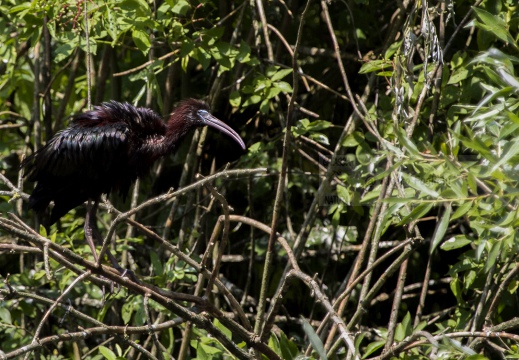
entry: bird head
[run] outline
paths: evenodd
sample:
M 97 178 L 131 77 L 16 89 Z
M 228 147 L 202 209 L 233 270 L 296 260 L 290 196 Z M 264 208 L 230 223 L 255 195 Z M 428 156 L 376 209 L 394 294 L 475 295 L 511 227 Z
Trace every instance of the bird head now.
M 199 127 L 208 126 L 216 129 L 232 138 L 245 150 L 245 144 L 239 135 L 229 126 L 214 116 L 209 111 L 209 107 L 204 101 L 193 99 L 189 99 L 180 103 L 172 117 L 182 118 L 187 127 Z

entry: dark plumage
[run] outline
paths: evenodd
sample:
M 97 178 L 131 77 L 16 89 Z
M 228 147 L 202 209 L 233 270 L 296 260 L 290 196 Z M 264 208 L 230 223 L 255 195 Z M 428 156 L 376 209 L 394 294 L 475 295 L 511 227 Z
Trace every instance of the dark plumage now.
M 41 213 L 54 201 L 54 205 L 49 223 L 54 223 L 70 210 L 90 199 L 97 201 L 102 194 L 108 194 L 114 191 L 125 197 L 132 183 L 138 178 L 148 173 L 152 165 L 157 159 L 170 153 L 179 139 L 185 135 L 191 128 L 208 125 L 213 127 L 230 136 L 245 149 L 245 144 L 236 132 L 208 112 L 208 107 L 203 101 L 188 99 L 179 104 L 166 124 L 160 116 L 150 109 L 138 108 L 126 103 L 108 102 L 77 116 L 68 128 L 56 134 L 47 145 L 23 161 L 22 165 L 26 170 L 25 176 L 28 180 L 37 184 L 29 199 L 29 207 Z

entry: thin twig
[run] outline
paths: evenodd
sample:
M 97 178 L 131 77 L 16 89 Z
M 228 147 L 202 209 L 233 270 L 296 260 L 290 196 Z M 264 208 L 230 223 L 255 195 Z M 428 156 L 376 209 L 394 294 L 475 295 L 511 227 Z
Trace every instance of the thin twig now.
M 192 321 L 201 329 L 205 329 L 213 335 L 226 348 L 235 356 L 241 359 L 250 359 L 250 356 L 217 328 L 212 323 L 206 316 L 196 314 L 192 311 L 177 304 L 173 299 L 176 297 L 170 292 L 145 283 L 137 283 L 127 278 L 120 276 L 117 271 L 112 271 L 113 269 L 103 266 L 97 267 L 92 263 L 83 259 L 71 251 L 37 234 L 28 232 L 22 229 L 16 227 L 10 226 L 6 219 L 0 218 L 0 228 L 11 234 L 31 242 L 35 242 L 41 246 L 48 242 L 50 256 L 57 260 L 61 260 L 57 253 L 64 255 L 78 265 L 83 267 L 92 272 L 100 275 L 126 287 L 130 290 L 142 295 L 149 293 L 151 298 L 172 312 Z M 194 301 L 201 307 L 216 317 L 237 336 L 254 348 L 263 353 L 270 359 L 280 359 L 266 344 L 260 342 L 253 335 L 238 324 L 228 319 L 218 310 L 212 306 L 205 300 L 201 299 L 197 300 L 192 297 L 184 295 L 182 296 L 190 301 Z
M 86 61 L 87 83 L 87 107 L 89 110 L 92 109 L 92 105 L 91 88 L 92 87 L 91 80 L 92 73 L 90 56 L 91 56 L 90 46 L 89 29 L 88 15 L 88 11 L 87 7 L 88 1 L 84 1 L 84 13 L 85 29 L 86 51 Z
M 220 267 L 222 254 L 228 242 L 229 227 L 229 223 L 230 209 L 226 199 L 212 186 L 206 182 L 205 186 L 220 203 L 221 203 L 224 214 L 223 225 L 223 229 L 222 240 L 219 247 L 216 259 L 214 261 L 213 269 L 212 274 L 208 282 L 206 290 L 206 298 L 212 290 L 214 282 L 218 274 Z M 197 174 L 197 179 L 205 179 L 201 174 Z
M 91 272 L 92 271 L 88 270 L 76 278 L 63 292 L 54 302 L 44 315 L 39 324 L 36 330 L 31 343 L 32 344 L 40 343 L 38 338 L 41 331 L 43 325 L 52 312 L 58 305 L 62 300 L 74 287 L 77 283 L 84 280 L 91 276 Z
M 109 242 L 115 231 L 116 226 L 121 222 L 127 219 L 132 215 L 148 207 L 159 203 L 171 201 L 173 199 L 188 192 L 198 188 L 205 184 L 213 181 L 218 178 L 223 177 L 246 175 L 264 173 L 266 172 L 267 168 L 258 168 L 256 169 L 225 170 L 205 178 L 176 191 L 171 191 L 146 201 L 138 206 L 118 215 L 111 224 L 103 243 L 101 250 L 99 254 L 99 258 L 102 258 L 107 249 Z
M 160 57 L 156 60 L 150 60 L 136 67 L 122 72 L 112 74 L 115 78 L 116 77 L 127 75 L 145 68 L 150 65 L 158 61 L 161 61 L 166 59 L 176 54 L 181 50 L 177 49 Z
M 258 303 L 257 318 L 254 330 L 257 333 L 261 333 L 264 325 L 264 321 L 267 292 L 271 270 L 274 244 L 277 236 L 276 230 L 280 216 L 281 206 L 284 192 L 288 166 L 288 156 L 290 152 L 291 134 L 291 127 L 293 122 L 295 97 L 298 95 L 298 81 L 297 72 L 298 66 L 297 61 L 298 49 L 301 39 L 305 16 L 309 7 L 310 0 L 308 0 L 301 16 L 294 52 L 292 59 L 293 75 L 293 90 L 288 107 L 287 111 L 285 135 L 283 142 L 283 149 L 281 167 L 272 213 L 271 227 L 263 273 L 259 298 Z M 266 22 L 264 25 L 266 32 Z M 256 1 L 261 4 L 260 0 Z
M 256 6 L 260 20 L 262 24 L 262 28 L 263 32 L 265 45 L 267 49 L 268 59 L 273 62 L 274 58 L 273 51 L 268 32 L 268 25 L 264 9 L 262 0 L 256 0 Z
M 163 354 L 164 348 L 160 342 L 157 334 L 153 329 L 152 325 L 153 325 L 149 308 L 149 295 L 147 292 L 144 297 L 143 304 L 144 309 L 145 311 L 147 326 L 150 332 L 150 334 L 156 347 L 158 351 L 159 356 L 157 357 L 161 360 L 164 360 Z

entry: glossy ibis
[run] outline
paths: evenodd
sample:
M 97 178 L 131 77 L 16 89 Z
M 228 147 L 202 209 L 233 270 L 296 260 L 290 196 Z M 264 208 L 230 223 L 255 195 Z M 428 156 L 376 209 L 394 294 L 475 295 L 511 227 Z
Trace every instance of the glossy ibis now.
M 98 263 L 98 258 L 92 237 L 99 238 L 95 217 L 100 196 L 116 191 L 125 199 L 131 185 L 136 179 L 148 174 L 154 162 L 161 157 L 171 153 L 178 142 L 190 129 L 207 125 L 217 129 L 231 137 L 245 150 L 245 144 L 238 134 L 227 125 L 209 113 L 208 105 L 202 101 L 189 98 L 178 105 L 166 123 L 152 110 L 113 101 L 107 102 L 77 116 L 66 129 L 58 133 L 42 148 L 22 162 L 21 166 L 25 168 L 25 176 L 29 181 L 37 183 L 29 199 L 29 207 L 40 213 L 44 212 L 53 200 L 54 206 L 47 225 L 53 224 L 70 210 L 88 201 L 84 228 L 86 238 Z M 110 260 L 114 266 L 118 267 L 114 257 L 108 252 Z

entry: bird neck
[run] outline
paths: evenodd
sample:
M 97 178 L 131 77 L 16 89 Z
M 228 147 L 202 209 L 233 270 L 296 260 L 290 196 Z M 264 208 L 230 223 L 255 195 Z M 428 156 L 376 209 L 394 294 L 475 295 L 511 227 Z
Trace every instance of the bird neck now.
M 183 118 L 179 116 L 174 116 L 178 114 L 174 114 L 170 119 L 167 124 L 165 140 L 165 144 L 168 150 L 174 147 L 177 142 L 184 136 L 185 136 L 192 126 L 189 125 Z

